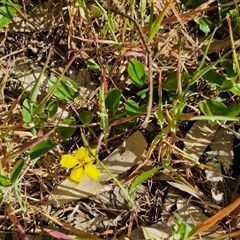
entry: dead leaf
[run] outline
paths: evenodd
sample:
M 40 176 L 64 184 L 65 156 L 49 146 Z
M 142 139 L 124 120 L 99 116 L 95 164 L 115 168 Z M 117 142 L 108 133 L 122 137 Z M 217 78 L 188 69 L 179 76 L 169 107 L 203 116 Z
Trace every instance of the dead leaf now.
M 208 145 L 210 144 L 214 137 L 219 126 L 218 124 L 213 125 L 208 123 L 208 121 L 198 121 L 193 124 L 193 125 L 188 132 L 185 137 L 186 140 L 184 144 L 185 144 L 184 151 L 189 155 L 198 160 L 205 151 Z
M 160 222 L 151 225 L 147 227 L 142 227 L 142 230 L 144 235 L 144 239 L 153 239 L 157 240 L 168 239 L 172 239 L 171 236 L 171 229 L 167 224 L 167 222 Z
M 210 169 L 206 169 L 205 172 L 207 180 L 212 184 L 211 190 L 212 198 L 216 204 L 224 206 L 228 203 L 230 199 L 230 195 L 228 193 L 228 188 L 225 183 L 222 175 L 221 174 L 221 166 L 227 174 L 228 173 L 233 163 L 233 147 L 234 135 L 231 131 L 226 128 L 220 127 L 216 133 L 211 145 L 211 151 L 207 151 L 205 154 L 206 156 L 207 164 L 217 171 L 213 171 Z
M 214 152 L 216 152 L 217 159 L 221 164 L 225 172 L 227 173 L 230 169 L 233 163 L 233 146 L 234 136 L 233 132 L 232 132 L 225 128 L 220 128 L 217 132 L 213 140 L 213 144 L 211 144 L 211 150 Z
M 180 182 L 173 182 L 167 181 L 170 185 L 182 191 L 186 192 L 195 197 L 199 199 L 200 199 L 200 194 L 193 186 L 192 188 Z

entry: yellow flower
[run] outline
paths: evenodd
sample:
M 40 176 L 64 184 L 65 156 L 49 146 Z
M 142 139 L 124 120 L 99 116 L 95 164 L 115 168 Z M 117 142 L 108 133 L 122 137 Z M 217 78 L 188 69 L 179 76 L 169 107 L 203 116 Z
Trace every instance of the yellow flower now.
M 93 165 L 94 158 L 90 157 L 88 152 L 84 147 L 80 147 L 76 152 L 74 156 L 67 154 L 62 156 L 61 159 L 60 164 L 64 167 L 69 168 L 73 168 L 70 175 L 70 180 L 76 183 L 80 183 L 84 177 L 84 173 L 89 177 L 94 180 L 97 180 L 101 173 L 100 172 L 96 167 L 97 166 Z M 95 157 L 96 153 L 96 149 L 90 149 L 91 152 Z

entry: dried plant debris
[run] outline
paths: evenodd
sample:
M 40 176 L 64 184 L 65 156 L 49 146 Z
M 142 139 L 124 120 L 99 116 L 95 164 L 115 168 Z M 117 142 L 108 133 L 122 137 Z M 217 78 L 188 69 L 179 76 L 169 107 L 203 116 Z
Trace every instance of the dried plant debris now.
M 206 157 L 207 165 L 211 166 L 213 170 L 205 169 L 206 177 L 210 182 L 212 187 L 211 190 L 212 196 L 215 203 L 222 206 L 226 206 L 230 201 L 230 191 L 222 174 L 222 167 L 223 169 L 223 173 L 229 175 L 229 173 L 233 163 L 233 142 L 235 137 L 233 133 L 225 128 L 220 127 L 216 133 L 211 145 L 210 146 L 211 150 L 205 153 Z
M 205 151 L 208 146 L 214 138 L 215 135 L 220 125 L 216 124 L 211 124 L 207 121 L 196 121 L 187 133 L 185 137 L 184 147 L 184 151 L 188 154 L 193 157 L 197 160 L 199 160 L 202 155 Z
M 233 163 L 233 143 L 235 136 L 232 131 L 231 131 L 226 128 L 221 127 L 217 124 L 211 124 L 206 121 L 196 121 L 186 135 L 186 140 L 184 150 L 189 154 L 199 160 L 204 153 L 206 163 L 211 167 L 205 170 L 206 178 L 211 184 L 211 191 L 213 202 L 219 205 L 224 206 L 229 203 L 230 199 L 229 190 L 222 174 L 221 170 L 223 167 L 224 174 L 230 174 L 231 167 Z M 208 148 L 209 149 L 206 153 L 205 150 Z
M 211 151 L 207 154 L 209 154 L 209 158 L 211 158 L 211 155 L 215 155 L 215 157 L 220 163 L 223 168 L 225 173 L 229 173 L 230 168 L 231 169 L 233 162 L 233 143 L 235 136 L 232 132 L 225 128 L 220 128 L 216 133 L 211 145 Z
M 235 186 L 230 187 L 226 178 L 237 177 L 238 172 L 233 169 L 233 139 L 239 135 L 230 130 L 236 126 L 205 121 L 196 121 L 188 131 L 188 125 L 192 116 L 203 115 L 209 119 L 220 112 L 222 117 L 239 116 L 238 97 L 240 96 L 238 82 L 240 70 L 234 55 L 239 53 L 233 51 L 239 47 L 239 28 L 234 26 L 233 41 L 218 35 L 224 24 L 224 36 L 230 33 L 226 28 L 224 16 L 217 16 L 221 20 L 216 25 L 208 15 L 217 15 L 223 10 L 223 4 L 213 0 L 206 1 L 201 5 L 194 3 L 200 1 L 172 0 L 157 1 L 101 0 L 96 1 L 90 0 L 69 1 L 63 0 L 20 1 L 10 23 L 0 28 L 0 52 L 1 154 L 3 159 L 11 152 L 21 148 L 29 140 L 40 137 L 49 129 L 65 127 L 67 133 L 76 128 L 75 133 L 64 141 L 56 130 L 50 139 L 56 143 L 56 148 L 41 156 L 34 166 L 30 160 L 28 150 L 8 163 L 1 172 L 0 180 L 3 197 L 9 189 L 7 203 L 2 205 L 0 223 L 4 233 L 0 232 L 0 239 L 19 239 L 19 234 L 9 232 L 16 226 L 23 226 L 24 230 L 38 235 L 27 235 L 28 239 L 49 239 L 44 235 L 40 235 L 40 231 L 62 239 L 76 239 L 70 233 L 84 239 L 160 239 L 172 239 L 171 223 L 176 227 L 176 222 L 172 221 L 174 213 L 178 213 L 191 226 L 204 223 L 207 218 L 239 198 L 239 177 Z M 122 191 L 100 165 L 96 164 L 102 174 L 98 181 L 93 181 L 86 177 L 79 185 L 68 180 L 70 170 L 60 167 L 60 157 L 84 145 L 81 133 L 83 133 L 89 146 L 99 146 L 99 157 L 112 173 L 128 190 L 141 173 L 148 173 L 157 166 L 158 172 L 143 181 L 138 186 L 131 206 Z M 239 227 L 239 206 L 232 213 L 228 212 L 227 221 L 217 219 L 214 226 L 192 239 L 205 239 L 223 236 L 223 231 L 227 233 Z M 28 115 L 31 121 L 25 125 L 27 111 L 38 106 L 48 93 L 53 83 L 63 73 L 67 83 L 61 96 L 73 89 L 73 99 L 58 98 L 54 92 L 40 115 L 34 110 Z M 2 175 L 6 169 L 6 180 L 10 176 L 13 166 L 21 157 L 24 164 L 18 182 L 11 182 L 5 191 Z M 224 3 L 224 7 L 233 8 L 230 14 L 232 26 L 236 20 L 239 26 L 238 0 Z M 151 96 L 151 88 L 153 88 L 153 101 L 148 108 L 150 118 L 144 136 L 137 130 L 146 117 L 146 107 Z M 146 146 L 159 141 L 144 162 L 137 162 L 143 156 Z M 113 105 L 107 104 L 108 94 L 112 90 L 118 93 Z M 133 59 L 139 63 L 134 66 L 135 83 L 131 79 L 129 67 Z M 35 84 L 37 90 L 37 101 L 27 101 Z M 122 146 L 122 138 L 128 132 L 133 133 Z M 74 127 L 61 122 L 69 118 L 73 119 Z M 208 20 L 218 28 L 216 34 L 211 34 L 213 25 L 208 26 Z M 210 115 L 204 109 L 212 106 L 207 104 L 208 100 L 213 104 Z M 11 0 L 5 0 L 1 2 L 0 16 L 4 3 L 13 4 Z M 134 102 L 132 112 L 126 110 L 130 102 Z M 203 26 L 210 28 L 208 33 L 201 34 Z M 107 134 L 109 129 L 109 136 L 102 142 L 101 133 Z M 7 212 L 8 203 L 13 207 L 12 215 Z M 138 76 L 138 66 L 144 76 Z M 191 156 L 198 164 L 187 160 Z M 225 225 L 224 229 L 218 224 L 221 220 Z M 208 65 L 208 72 L 201 72 Z M 182 132 L 187 132 L 184 141 Z M 32 130 L 32 125 L 40 124 Z M 101 124 L 107 115 L 107 121 Z M 36 85 L 38 79 L 41 83 Z M 83 119 L 84 113 L 87 120 Z

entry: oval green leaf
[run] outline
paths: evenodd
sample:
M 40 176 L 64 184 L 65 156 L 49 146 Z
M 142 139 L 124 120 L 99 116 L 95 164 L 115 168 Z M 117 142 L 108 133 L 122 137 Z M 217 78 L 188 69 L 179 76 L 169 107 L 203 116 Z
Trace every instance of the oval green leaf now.
M 233 85 L 233 89 L 232 87 L 231 92 L 239 96 L 240 96 L 240 83 L 234 83 Z
M 204 32 L 206 34 L 210 33 L 211 29 L 211 23 L 208 19 L 204 18 L 198 18 L 197 15 L 194 19 L 194 20 L 199 26 L 200 30 Z
M 147 77 L 145 72 L 144 67 L 142 63 L 135 59 L 132 59 L 128 64 L 128 72 L 131 82 L 138 86 L 142 86 L 146 84 L 147 84 Z
M 172 71 L 167 77 L 166 81 L 163 84 L 163 89 L 167 91 L 176 91 L 178 86 L 177 85 L 177 75 L 176 71 Z M 182 86 L 184 86 L 188 83 L 189 79 L 189 75 L 186 72 L 182 72 L 181 77 L 182 82 Z
M 58 102 L 54 101 L 51 101 L 49 105 L 48 104 L 48 109 L 49 117 L 51 118 L 57 113 L 58 107 Z
M 238 116 L 238 115 L 240 111 L 240 105 L 238 104 L 233 105 L 229 106 L 226 110 L 224 110 L 222 115 L 225 116 L 230 117 L 234 117 Z
M 71 79 L 67 77 L 63 77 L 61 80 L 61 81 L 54 93 L 54 96 L 59 99 L 63 101 L 70 102 L 68 101 L 73 102 L 75 98 L 77 98 L 79 95 L 79 88 L 75 82 Z M 59 78 L 54 77 L 49 80 L 49 89 L 51 89 L 58 79 Z
M 147 104 L 145 104 L 139 107 L 139 105 L 133 100 L 130 99 L 126 101 L 125 106 L 126 114 L 129 116 L 133 116 L 137 114 L 139 114 L 145 112 L 147 108 Z
M 94 116 L 94 114 L 90 111 L 84 111 L 79 114 L 79 119 L 83 124 L 87 124 L 90 123 Z
M 2 187 L 6 187 L 11 186 L 12 183 L 11 183 L 10 179 L 5 176 L 1 175 L 0 176 L 0 186 Z
M 16 9 L 12 6 L 11 6 L 10 2 L 5 0 L 6 1 L 1 1 L 0 12 L 0 28 L 1 28 L 9 24 L 12 20 L 16 12 Z
M 199 102 L 199 107 L 204 114 L 208 116 L 218 115 L 222 115 L 225 110 L 226 110 L 226 106 L 222 103 L 215 100 L 207 99 L 209 100 L 204 100 Z
M 32 121 L 33 112 L 34 108 L 33 104 L 27 99 L 26 98 L 23 102 L 22 110 L 22 114 L 23 120 L 25 123 L 28 123 Z
M 121 90 L 117 89 L 112 89 L 114 90 L 110 90 L 106 95 L 105 100 L 105 104 L 106 108 L 110 111 L 110 113 L 114 115 L 118 109 L 121 97 L 121 92 L 122 94 Z
M 11 172 L 10 178 L 10 182 L 12 183 L 15 183 L 24 165 L 24 161 L 25 160 L 22 159 L 18 160 L 16 164 L 14 166 Z
M 31 161 L 33 159 L 40 158 L 38 157 L 42 156 L 48 152 L 56 146 L 56 143 L 52 141 L 48 140 L 44 141 L 43 141 L 36 145 L 30 149 L 30 157 Z
M 228 90 L 232 88 L 233 88 L 233 82 L 230 80 L 226 80 L 226 82 L 225 80 L 221 86 L 221 90 Z
M 76 127 L 71 127 L 71 126 L 75 126 L 76 124 L 76 120 L 72 117 L 70 118 L 68 118 L 62 121 L 61 124 L 65 124 L 70 126 L 69 127 L 58 127 L 57 129 L 60 133 L 63 138 L 66 139 L 67 139 L 73 135 L 76 129 Z

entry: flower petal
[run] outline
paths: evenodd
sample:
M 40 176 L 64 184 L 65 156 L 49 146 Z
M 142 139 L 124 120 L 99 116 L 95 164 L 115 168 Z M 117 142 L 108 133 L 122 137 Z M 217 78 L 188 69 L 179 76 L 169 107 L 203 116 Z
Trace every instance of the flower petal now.
M 96 167 L 96 166 L 90 163 L 88 165 L 87 163 L 84 167 L 86 175 L 90 178 L 94 180 L 98 180 L 97 179 L 101 174 L 101 173 Z
M 60 165 L 62 165 L 64 167 L 68 168 L 72 168 L 76 166 L 79 162 L 77 158 L 74 156 L 67 154 L 65 156 L 64 154 L 61 158 Z
M 86 163 L 90 163 L 94 161 L 94 157 L 92 156 L 96 156 L 96 149 L 89 149 L 89 150 L 92 154 L 92 155 L 86 150 L 87 151 L 87 155 L 84 156 L 84 162 Z
M 73 169 L 72 169 L 69 180 L 74 182 L 76 183 L 80 183 L 82 180 L 84 176 L 84 171 L 83 167 L 77 167 Z
M 75 157 L 80 161 L 84 161 L 84 159 L 87 155 L 88 157 L 88 152 L 87 151 L 84 147 L 80 147 L 79 150 L 78 148 L 75 154 Z

